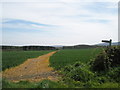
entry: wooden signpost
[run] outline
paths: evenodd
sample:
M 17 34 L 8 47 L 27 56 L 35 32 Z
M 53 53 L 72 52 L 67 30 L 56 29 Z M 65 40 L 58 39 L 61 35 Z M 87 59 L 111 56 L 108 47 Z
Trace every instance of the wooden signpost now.
M 112 39 L 108 40 L 102 40 L 102 42 L 109 43 L 110 48 L 111 47 L 112 41 Z

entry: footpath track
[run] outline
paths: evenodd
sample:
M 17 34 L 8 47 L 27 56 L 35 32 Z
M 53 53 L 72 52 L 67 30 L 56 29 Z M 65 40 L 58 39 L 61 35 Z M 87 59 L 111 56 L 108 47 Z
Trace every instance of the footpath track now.
M 6 70 L 2 72 L 2 77 L 8 80 L 16 82 L 23 80 L 23 81 L 25 80 L 33 82 L 38 81 L 44 80 L 45 79 L 54 80 L 54 81 L 58 80 L 58 74 L 54 71 L 52 67 L 49 67 L 49 60 L 50 56 L 51 56 L 58 51 L 54 51 L 52 52 L 51 52 L 47 54 L 40 56 L 39 57 L 26 60 L 24 63 L 18 66 L 8 69 L 6 69 Z

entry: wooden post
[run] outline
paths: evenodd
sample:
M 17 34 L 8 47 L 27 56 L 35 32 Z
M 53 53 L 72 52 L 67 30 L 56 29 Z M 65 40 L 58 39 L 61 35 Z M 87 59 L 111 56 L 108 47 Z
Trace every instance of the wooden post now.
M 113 39 L 110 39 L 109 47 L 110 46 L 111 48 L 112 40 Z

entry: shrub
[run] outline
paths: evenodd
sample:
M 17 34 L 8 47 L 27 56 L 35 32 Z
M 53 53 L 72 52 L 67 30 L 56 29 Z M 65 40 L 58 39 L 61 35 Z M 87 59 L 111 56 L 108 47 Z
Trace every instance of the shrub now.
M 120 57 L 119 59 L 120 51 L 120 47 L 110 47 L 112 48 L 108 48 L 106 49 L 96 57 L 91 66 L 92 70 L 95 71 L 99 71 L 97 72 L 109 70 L 111 67 L 115 67 L 120 66 Z
M 85 64 L 84 64 L 79 61 L 80 62 L 76 62 L 73 66 L 76 67 L 80 67 L 81 68 L 85 66 Z
M 42 81 L 37 84 L 37 88 L 65 88 L 66 86 L 59 82 L 56 82 L 48 80 L 44 80 Z
M 117 47 L 107 48 L 105 51 L 107 55 L 107 56 L 111 62 L 111 66 L 110 64 L 111 67 L 115 67 L 120 65 L 120 57 L 119 59 L 120 51 L 120 47 L 119 46 Z
M 67 77 L 68 77 L 76 81 L 86 82 L 90 80 L 94 77 L 94 75 L 87 67 L 86 69 L 86 65 L 80 62 L 76 62 L 75 64 L 66 66 L 62 69 L 62 72 L 64 72 L 64 76 Z
M 71 65 L 67 65 L 69 66 L 65 66 L 63 70 L 63 71 L 67 73 L 71 71 L 73 68 L 73 66 Z
M 76 68 L 72 70 L 71 73 L 68 74 L 68 76 L 69 76 L 76 81 L 88 82 L 89 81 L 92 79 L 93 79 L 94 75 L 93 73 L 85 68 Z
M 104 83 L 100 85 L 95 87 L 96 88 L 110 88 L 108 89 L 112 88 L 118 88 L 118 90 L 119 90 L 120 86 L 119 83 L 107 82 L 108 83 Z M 111 90 L 112 90 L 113 89 L 111 89 Z
M 97 82 L 101 84 L 104 83 L 109 82 L 109 77 L 103 76 L 100 76 L 96 77 Z
M 105 54 L 106 53 L 102 53 L 100 54 L 96 57 L 94 62 L 92 63 L 93 65 L 92 66 L 92 70 L 97 71 L 102 71 L 106 69 L 107 69 L 108 66 L 105 66 L 109 64 L 106 64 L 106 59 L 107 61 Z
M 93 81 L 89 81 L 85 83 L 84 84 L 84 88 L 95 88 L 95 87 L 100 85 L 100 83 Z
M 120 67 L 115 67 L 117 68 L 111 68 L 107 74 L 107 76 L 109 76 L 112 80 L 120 83 L 120 75 L 119 77 L 120 73 Z

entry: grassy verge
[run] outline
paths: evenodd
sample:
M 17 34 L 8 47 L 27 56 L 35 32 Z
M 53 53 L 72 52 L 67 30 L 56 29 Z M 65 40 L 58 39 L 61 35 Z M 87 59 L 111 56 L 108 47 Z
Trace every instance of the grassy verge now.
M 2 70 L 4 70 L 8 68 L 16 66 L 22 63 L 29 58 L 34 58 L 44 54 L 46 54 L 52 51 L 3 51 L 2 54 Z
M 63 84 L 59 82 L 56 82 L 48 80 L 44 80 L 40 82 L 31 82 L 25 81 L 21 81 L 17 83 L 15 83 L 8 81 L 4 79 L 3 80 L 3 84 L 2 88 L 4 89 L 5 88 L 63 88 L 67 87 Z

